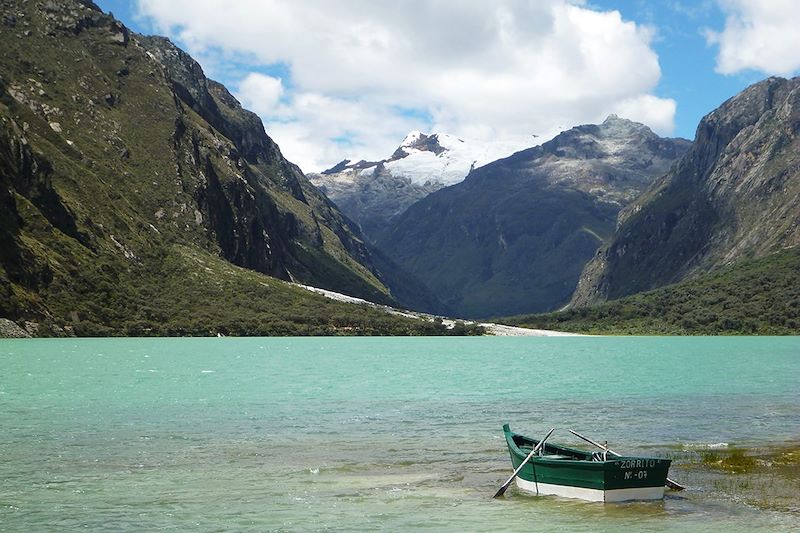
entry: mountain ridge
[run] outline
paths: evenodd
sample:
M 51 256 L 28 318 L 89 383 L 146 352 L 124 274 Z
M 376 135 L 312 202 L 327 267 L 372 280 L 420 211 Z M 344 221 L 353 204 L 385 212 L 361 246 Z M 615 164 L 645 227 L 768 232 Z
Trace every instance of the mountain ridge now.
M 612 234 L 619 210 L 672 164 L 689 146 L 689 140 L 663 139 L 641 124 L 611 116 L 603 124 L 575 126 L 537 147 L 532 147 L 473 170 L 461 183 L 439 190 L 416 202 L 392 222 L 376 244 L 407 270 L 423 278 L 442 301 L 462 315 L 469 318 L 558 308 L 568 302 L 583 267 L 606 238 Z
M 757 259 L 744 259 L 733 264 L 673 284 L 585 307 L 575 307 L 552 313 L 499 319 L 504 323 L 530 328 L 544 328 L 588 334 L 613 335 L 797 335 L 800 330 L 800 246 L 775 252 Z
M 800 79 L 769 78 L 753 85 L 728 100 L 701 120 L 692 148 L 673 170 L 658 181 L 621 214 L 619 227 L 611 240 L 586 267 L 571 302 L 572 306 L 585 306 L 688 279 L 749 257 L 758 258 L 778 250 L 800 245 L 800 161 L 798 157 L 800 122 Z
M 440 189 L 460 182 L 474 169 L 547 140 L 548 136 L 488 142 L 478 141 L 445 133 L 426 134 L 419 131 L 412 131 L 406 136 L 392 155 L 379 161 L 345 160 L 319 174 L 309 174 L 309 179 L 334 202 L 346 215 L 360 226 L 368 240 L 377 241 L 392 219 L 400 215 L 413 203 Z
M 116 291 L 138 298 L 132 272 L 142 275 L 142 291 L 159 267 L 183 246 L 286 281 L 298 281 L 383 303 L 396 303 L 383 279 L 400 269 L 381 258 L 379 268 L 358 229 L 284 157 L 256 115 L 244 109 L 223 85 L 206 78 L 198 63 L 165 38 L 138 35 L 90 2 L 20 2 L 1 0 L 4 13 L 0 62 L 0 244 L 1 316 L 18 320 L 34 319 L 90 331 L 95 326 L 107 328 L 108 317 L 140 312 L 112 294 Z M 183 268 L 204 268 L 200 262 L 182 261 Z M 87 300 L 75 301 L 74 294 L 84 294 Z M 133 284 L 123 291 L 122 282 Z

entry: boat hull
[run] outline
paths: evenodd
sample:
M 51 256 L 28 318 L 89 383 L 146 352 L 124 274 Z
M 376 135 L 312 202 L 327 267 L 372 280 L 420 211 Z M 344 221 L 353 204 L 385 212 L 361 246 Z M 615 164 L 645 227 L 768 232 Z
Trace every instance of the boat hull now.
M 548 443 L 544 445 L 543 456 L 535 456 L 522 467 L 517 476 L 516 483 L 519 488 L 530 493 L 542 495 L 554 495 L 600 502 L 617 502 L 633 500 L 651 500 L 663 498 L 670 460 L 650 457 L 623 457 L 603 458 L 589 452 Z M 506 424 L 504 430 L 513 467 L 517 469 L 538 441 L 513 433 Z
M 517 477 L 516 484 L 520 490 L 537 495 L 550 495 L 562 497 L 579 499 L 594 502 L 621 502 L 637 500 L 658 500 L 663 499 L 665 487 L 638 487 L 606 490 L 564 485 L 560 485 L 530 481 Z

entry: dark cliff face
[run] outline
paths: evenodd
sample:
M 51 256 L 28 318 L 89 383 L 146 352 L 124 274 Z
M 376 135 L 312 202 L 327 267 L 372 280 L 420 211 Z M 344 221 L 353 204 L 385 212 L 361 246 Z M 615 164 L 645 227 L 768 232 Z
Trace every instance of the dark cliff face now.
M 462 183 L 439 190 L 413 205 L 392 223 L 391 227 L 378 242 L 380 248 L 404 267 L 425 280 L 436 294 L 459 315 L 474 317 L 552 310 L 568 302 L 583 267 L 613 230 L 618 212 L 656 178 L 668 170 L 670 166 L 689 146 L 688 140 L 660 138 L 645 126 L 612 116 L 602 124 L 579 126 L 538 147 L 525 150 L 475 170 Z
M 48 264 L 38 260 L 34 253 L 23 244 L 20 238 L 20 231 L 25 221 L 18 210 L 15 198 L 15 189 L 26 191 L 33 204 L 39 204 L 46 212 L 56 212 L 60 215 L 52 218 L 59 220 L 69 230 L 73 230 L 74 222 L 70 220 L 63 222 L 63 206 L 57 201 L 55 206 L 47 206 L 46 199 L 52 197 L 52 189 L 47 181 L 45 165 L 43 168 L 17 130 L 6 118 L 0 124 L 0 261 L 5 272 L 7 283 L 0 283 L 0 298 L 5 302 L 6 314 L 10 316 L 19 316 L 25 313 L 40 311 L 37 306 L 29 307 L 30 302 L 23 302 L 13 296 L 11 283 L 28 288 L 36 287 L 52 280 L 53 273 Z M 0 98 L 4 97 L 3 88 L 0 84 Z
M 602 248 L 583 273 L 572 303 L 579 306 L 639 292 L 682 280 L 749 257 L 761 257 L 775 251 L 800 244 L 800 169 L 798 132 L 800 128 L 800 77 L 790 80 L 771 78 L 751 87 L 727 101 L 700 122 L 693 147 L 673 170 L 659 181 L 621 215 L 621 223 L 610 243 Z
M 206 78 L 197 62 L 164 38 L 137 36 L 90 2 L 24 2 L 0 0 L 4 16 L 0 36 L 0 198 L 1 279 L 4 299 L 0 314 L 11 318 L 46 314 L 54 293 L 67 294 L 73 281 L 90 265 L 105 264 L 110 284 L 118 271 L 168 257 L 172 246 L 191 246 L 221 256 L 232 263 L 287 280 L 294 280 L 382 302 L 392 301 L 369 248 L 344 216 L 282 155 L 256 115 L 244 109 L 222 85 Z
M 240 173 L 239 180 L 220 180 L 213 158 L 207 156 L 200 167 L 194 160 L 195 171 L 205 175 L 209 182 L 197 191 L 196 199 L 203 213 L 208 215 L 210 231 L 217 237 L 224 256 L 233 263 L 255 269 L 283 279 L 295 279 L 332 287 L 326 280 L 325 266 L 314 261 L 309 265 L 309 256 L 303 251 L 297 254 L 292 248 L 298 241 L 310 243 L 312 248 L 324 249 L 325 243 L 322 226 L 331 231 L 348 253 L 360 263 L 372 268 L 370 252 L 362 243 L 360 237 L 330 203 L 308 182 L 299 169 L 283 158 L 278 147 L 267 135 L 259 118 L 253 113 L 243 108 L 224 86 L 205 77 L 199 65 L 189 56 L 163 37 L 141 37 L 142 46 L 160 62 L 179 102 L 197 114 L 224 137 L 222 157 Z M 174 136 L 176 151 L 190 143 L 192 154 L 198 152 L 196 136 L 180 117 Z M 380 295 L 371 290 L 361 294 L 380 299 Z M 273 196 L 285 197 L 284 204 Z M 296 211 L 297 207 L 303 212 L 299 217 Z
M 444 152 L 445 148 L 442 147 L 439 142 L 438 134 L 429 135 L 420 133 L 417 139 L 410 143 L 404 146 L 398 147 L 392 155 L 387 161 L 393 161 L 407 157 L 409 154 L 404 148 L 410 148 L 421 151 L 426 151 L 438 155 Z

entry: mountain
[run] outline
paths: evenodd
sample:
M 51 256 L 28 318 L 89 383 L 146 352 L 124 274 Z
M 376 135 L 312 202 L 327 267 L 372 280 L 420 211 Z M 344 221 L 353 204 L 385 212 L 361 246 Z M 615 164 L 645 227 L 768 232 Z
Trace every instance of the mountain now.
M 572 301 L 575 307 L 645 291 L 691 278 L 749 258 L 759 258 L 800 244 L 800 104 L 800 79 L 771 78 L 754 85 L 724 103 L 700 121 L 692 148 L 678 164 L 622 213 L 619 226 L 613 237 L 586 267 Z
M 560 312 L 507 318 L 502 323 L 531 328 L 550 329 L 588 334 L 619 335 L 797 335 L 800 331 L 800 247 L 794 247 L 756 259 L 745 259 L 728 266 L 667 286 L 587 307 L 574 307 Z
M 393 221 L 376 244 L 402 266 L 424 280 L 440 299 L 461 316 L 476 317 L 551 310 L 568 303 L 584 265 L 613 232 L 620 209 L 629 203 L 686 152 L 690 144 L 687 140 L 660 138 L 645 126 L 611 115 L 603 124 L 578 126 L 562 133 L 545 143 L 473 170 L 463 182 L 440 190 L 415 203 Z
M 349 218 L 359 224 L 367 237 L 375 241 L 393 218 L 403 213 L 410 205 L 431 193 L 447 186 L 461 182 L 471 170 L 531 146 L 537 145 L 551 137 L 535 137 L 505 141 L 477 141 L 446 134 L 427 134 L 415 131 L 409 133 L 392 155 L 380 161 L 346 160 L 319 174 L 309 174 L 310 181 L 327 195 Z
M 281 153 L 256 115 L 244 109 L 223 85 L 206 78 L 199 64 L 165 38 L 136 35 L 90 1 L 34 2 L 3 0 L 0 33 L 0 264 L 0 317 L 46 322 L 84 332 L 114 333 L 127 316 L 139 320 L 136 331 L 157 328 L 178 316 L 164 314 L 166 308 L 194 317 L 196 332 L 213 327 L 200 319 L 221 303 L 214 288 L 205 283 L 220 260 L 264 274 L 262 283 L 287 299 L 254 301 L 249 295 L 240 296 L 262 314 L 280 301 L 320 300 L 281 288 L 265 276 L 321 287 L 379 302 L 394 303 L 383 272 L 398 270 L 384 258 L 376 260 L 358 231 Z M 254 285 L 244 269 L 226 270 L 230 284 L 240 277 L 244 286 Z M 168 270 L 174 279 L 198 280 L 197 286 L 162 283 Z M 289 309 L 286 320 L 298 324 L 309 318 Z M 151 303 L 166 298 L 172 302 L 156 308 Z M 282 316 L 283 309 L 272 307 L 273 316 Z M 404 274 L 403 283 L 413 285 L 413 278 Z

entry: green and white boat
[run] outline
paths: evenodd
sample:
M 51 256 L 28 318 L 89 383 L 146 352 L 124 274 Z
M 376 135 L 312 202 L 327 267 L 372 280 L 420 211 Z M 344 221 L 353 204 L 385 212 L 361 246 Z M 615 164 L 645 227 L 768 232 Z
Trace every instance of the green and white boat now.
M 663 498 L 666 484 L 671 483 L 677 487 L 684 488 L 667 478 L 671 460 L 662 458 L 620 456 L 607 448 L 603 451 L 594 453 L 549 443 L 545 442 L 516 474 L 517 488 L 538 495 L 553 495 L 599 502 L 618 502 L 632 500 L 655 500 Z M 503 428 L 513 466 L 515 470 L 523 463 L 540 441 L 514 433 L 506 423 Z M 574 432 L 572 433 L 602 448 L 599 444 Z

